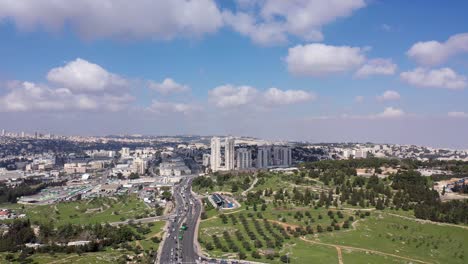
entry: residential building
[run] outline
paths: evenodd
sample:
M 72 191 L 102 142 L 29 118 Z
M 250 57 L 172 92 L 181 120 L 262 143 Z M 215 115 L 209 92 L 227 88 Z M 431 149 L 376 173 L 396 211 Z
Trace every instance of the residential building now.
M 252 167 L 252 155 L 251 151 L 245 148 L 241 148 L 239 149 L 238 149 L 236 153 L 237 153 L 236 159 L 237 163 L 236 165 L 237 169 L 241 170 L 244 169 L 248 169 Z

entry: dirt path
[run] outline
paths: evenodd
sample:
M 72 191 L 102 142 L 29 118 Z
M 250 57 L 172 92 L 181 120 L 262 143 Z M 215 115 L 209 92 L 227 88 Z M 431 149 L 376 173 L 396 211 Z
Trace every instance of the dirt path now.
M 213 216 L 209 218 L 202 220 L 200 221 L 202 222 L 212 220 L 220 217 L 218 215 L 214 215 L 216 216 Z M 238 210 L 224 213 L 222 214 L 227 215 L 236 213 L 246 210 L 244 209 L 240 209 L 242 210 Z
M 273 223 L 278 224 L 284 227 L 285 228 L 289 227 L 293 230 L 297 227 L 301 227 L 298 225 L 294 225 L 278 221 L 274 220 L 268 219 L 268 221 Z
M 341 248 L 337 246 L 334 248 L 336 248 L 338 256 L 338 260 L 339 264 L 344 264 L 343 261 L 343 259 L 341 249 Z
M 246 196 L 249 191 L 253 189 L 258 181 L 258 179 L 256 175 L 255 174 L 255 178 L 251 185 L 250 184 L 249 188 L 244 191 L 243 191 L 241 195 L 244 196 Z
M 50 264 L 55 263 L 66 263 L 65 260 L 75 257 L 76 256 L 70 256 L 57 260 L 50 262 L 49 262 Z
M 436 224 L 434 225 L 444 226 L 457 227 L 461 228 L 466 229 L 468 230 L 468 226 L 459 225 L 455 224 L 446 223 L 438 222 L 433 222 L 435 221 L 421 219 L 408 217 L 396 214 L 390 213 L 385 213 L 392 216 L 393 216 L 402 218 L 408 220 L 415 221 L 421 223 Z
M 358 251 L 362 251 L 371 253 L 379 255 L 390 256 L 396 258 L 407 260 L 414 262 L 426 264 L 430 264 L 430 262 L 428 262 L 403 256 L 395 255 L 396 254 L 387 253 L 379 251 L 363 248 L 333 244 L 326 243 L 305 239 L 307 238 L 301 237 L 301 240 L 311 243 L 337 248 L 338 253 L 339 263 L 343 264 L 342 255 L 340 261 L 341 249 L 345 249 Z

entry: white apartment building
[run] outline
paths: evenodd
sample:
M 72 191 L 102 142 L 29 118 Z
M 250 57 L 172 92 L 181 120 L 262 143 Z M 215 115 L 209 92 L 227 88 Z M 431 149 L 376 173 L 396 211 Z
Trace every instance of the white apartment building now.
M 148 166 L 148 161 L 145 159 L 139 158 L 135 158 L 132 164 L 132 171 L 140 175 L 144 175 Z
M 229 137 L 225 139 L 225 169 L 228 170 L 234 170 L 235 166 L 234 159 L 235 161 L 235 155 L 234 142 L 235 142 L 234 138 Z
M 130 148 L 124 147 L 121 149 L 121 156 L 124 157 L 129 157 L 130 155 Z
M 235 142 L 234 138 L 230 137 L 225 138 L 223 144 L 220 138 L 214 136 L 211 140 L 211 152 L 210 159 L 211 169 L 213 172 L 221 170 L 234 170 L 235 166 L 234 159 L 235 161 L 235 155 L 234 146 Z M 224 150 L 224 160 L 222 154 L 222 150 Z
M 211 169 L 213 172 L 218 171 L 221 166 L 221 143 L 219 138 L 217 137 L 213 137 L 211 140 L 211 148 L 210 163 Z

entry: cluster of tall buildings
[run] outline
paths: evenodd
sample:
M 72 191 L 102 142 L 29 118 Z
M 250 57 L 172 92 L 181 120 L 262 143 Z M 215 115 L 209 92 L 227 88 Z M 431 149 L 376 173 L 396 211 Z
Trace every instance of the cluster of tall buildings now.
M 211 140 L 211 153 L 208 161 L 208 156 L 204 156 L 204 165 L 208 167 L 209 166 L 213 172 L 218 171 L 245 170 L 257 168 L 258 169 L 263 169 L 277 167 L 286 167 L 291 166 L 292 163 L 291 148 L 287 146 L 278 146 L 274 145 L 264 146 L 258 146 L 256 149 L 256 155 L 254 155 L 255 148 L 249 146 L 247 147 L 243 147 L 235 148 L 235 140 L 231 137 L 227 137 L 223 139 L 214 136 Z

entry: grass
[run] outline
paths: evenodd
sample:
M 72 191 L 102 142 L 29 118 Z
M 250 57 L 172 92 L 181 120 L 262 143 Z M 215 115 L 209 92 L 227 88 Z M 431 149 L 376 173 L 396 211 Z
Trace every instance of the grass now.
M 266 211 L 257 210 L 264 215 L 265 218 L 282 222 L 284 218 L 284 222 L 293 225 L 307 226 L 306 221 L 310 225 L 314 227 L 319 223 L 323 227 L 329 226 L 332 220 L 327 214 L 329 210 L 334 211 L 335 213 L 335 219 L 340 223 L 341 223 L 353 214 L 351 212 L 343 210 L 341 211 L 344 217 L 343 219 L 338 218 L 336 214 L 337 210 L 331 207 L 329 209 L 323 208 L 318 208 L 316 209 L 308 207 L 303 207 L 287 206 L 286 208 L 282 207 L 278 207 L 274 208 L 272 204 L 268 204 Z M 294 217 L 296 212 L 303 212 L 301 213 L 309 212 L 311 216 L 310 218 L 304 215 L 304 217 L 300 220 Z M 250 211 L 254 213 L 252 209 L 250 206 Z M 322 219 L 318 218 L 321 214 Z
M 223 237 L 223 232 L 227 231 L 236 245 L 247 254 L 249 260 L 256 260 L 268 263 L 280 263 L 279 257 L 273 260 L 268 260 L 264 256 L 259 260 L 252 257 L 250 252 L 245 249 L 240 241 L 236 239 L 235 231 L 240 230 L 246 241 L 248 241 L 252 249 L 255 249 L 255 245 L 250 239 L 246 231 L 239 218 L 239 214 L 243 214 L 247 219 L 247 227 L 256 234 L 257 239 L 261 241 L 263 245 L 258 251 L 267 250 L 266 241 L 258 231 L 254 224 L 254 219 L 258 219 L 261 227 L 269 238 L 274 240 L 273 235 L 267 231 L 262 219 L 257 218 L 257 213 L 250 209 L 249 211 L 245 211 L 234 213 L 239 223 L 234 225 L 228 215 L 228 223 L 225 225 L 219 217 L 203 221 L 200 223 L 199 238 L 202 245 L 206 245 L 207 241 L 214 245 L 212 235 L 219 236 L 222 245 L 227 246 L 227 244 Z M 274 251 L 282 255 L 290 252 L 293 263 L 307 263 L 307 261 L 312 259 L 320 261 L 316 263 L 325 263 L 336 262 L 337 258 L 335 249 L 324 246 L 308 244 L 298 238 L 291 237 L 285 240 L 281 248 L 273 247 Z M 325 228 L 331 221 L 327 214 L 327 209 L 312 209 L 308 208 L 300 211 L 309 210 L 313 218 L 317 219 L 312 225 L 314 230 L 316 230 L 316 225 L 320 224 Z M 223 252 L 220 248 L 216 248 L 208 252 L 210 256 L 222 258 L 233 257 L 237 257 L 237 254 L 231 250 L 228 252 Z M 276 209 L 270 208 L 265 211 L 260 213 L 267 219 L 277 221 Z M 287 216 L 287 224 L 296 224 L 305 227 L 304 220 L 309 218 L 305 217 L 302 221 L 294 220 L 293 216 Z M 322 214 L 324 219 L 320 220 L 317 218 L 318 214 Z M 274 232 L 282 237 L 280 232 L 273 227 Z M 247 213 L 253 213 L 254 217 L 249 217 Z M 278 214 L 287 215 L 287 212 L 281 212 Z M 345 220 L 349 214 L 345 214 Z M 270 221 L 271 226 L 275 224 Z M 334 231 L 338 233 L 344 231 Z M 296 211 L 292 209 L 289 211 Z
M 140 245 L 142 250 L 151 250 L 149 249 L 157 250 L 159 246 L 160 243 L 155 243 L 150 239 L 156 236 L 160 238 L 164 237 L 163 236 L 163 229 L 166 223 L 165 221 L 158 221 L 152 223 L 153 225 L 149 228 L 151 229 L 150 233 L 146 234 L 144 238 L 143 239 L 132 242 L 132 245 Z
M 364 252 L 348 250 L 342 250 L 343 262 L 347 264 L 372 264 L 376 263 L 383 264 L 407 264 L 412 263 L 412 262 L 405 260 L 403 260 L 396 258 L 374 254 L 368 252 Z
M 291 263 L 338 263 L 337 251 L 333 248 L 319 245 L 311 245 L 306 242 L 302 241 L 298 239 L 294 239 L 294 245 L 290 246 L 290 252 L 289 250 Z M 285 253 L 289 251 L 285 250 L 282 252 Z M 280 263 L 279 261 L 275 263 Z
M 32 222 L 45 223 L 51 221 L 58 225 L 61 225 L 69 223 L 74 224 L 89 224 L 111 222 L 115 222 L 130 219 L 139 218 L 147 216 L 150 211 L 143 202 L 135 196 L 120 196 L 122 197 L 112 198 L 105 197 L 79 201 L 70 202 L 66 202 L 50 205 L 39 205 L 41 206 L 29 205 L 25 206 L 24 209 L 17 209 L 18 212 L 25 213 Z
M 315 234 L 305 236 L 310 240 L 324 243 L 329 245 L 311 243 L 292 237 L 284 242 L 282 247 L 273 249 L 281 255 L 288 253 L 291 257 L 291 263 L 338 263 L 338 246 L 341 250 L 341 255 L 344 263 L 375 263 L 384 264 L 415 263 L 419 260 L 429 263 L 466 263 L 468 256 L 468 229 L 446 225 L 433 223 L 421 223 L 417 221 L 412 210 L 407 211 L 386 209 L 381 212 L 372 207 L 366 208 L 344 204 L 342 211 L 344 218 L 335 217 L 339 224 L 351 216 L 360 220 L 354 223 L 356 228 L 342 229 L 338 231 L 317 233 L 316 227 L 319 223 L 324 229 L 332 223 L 327 211 L 332 210 L 336 216 L 337 209 L 333 206 L 329 209 L 297 206 L 287 201 L 285 206 L 274 207 L 271 201 L 271 197 L 263 197 L 267 202 L 268 206 L 265 211 L 261 211 L 261 204 L 255 213 L 253 207 L 233 215 L 244 214 L 248 220 L 248 228 L 256 233 L 257 237 L 264 244 L 260 251 L 266 249 L 265 242 L 253 225 L 253 220 L 246 215 L 251 212 L 256 219 L 259 211 L 265 218 L 294 226 L 298 225 L 304 227 L 308 225 L 312 226 Z M 227 231 L 236 245 L 248 255 L 247 259 L 267 263 L 281 263 L 280 259 L 268 260 L 263 255 L 261 259 L 251 258 L 251 252 L 246 251 L 236 237 L 234 233 L 239 230 L 254 249 L 253 243 L 241 223 L 234 226 L 228 216 L 228 224 L 223 224 L 219 217 L 201 221 L 199 233 L 203 248 L 207 241 L 213 243 L 213 233 L 219 237 L 223 245 L 227 245 L 222 234 Z M 326 186 L 314 179 L 314 183 L 299 185 L 295 185 L 287 176 L 279 174 L 270 174 L 266 177 L 261 177 L 252 192 L 268 189 L 277 190 L 284 187 L 290 191 L 294 188 L 310 188 L 313 192 L 317 193 L 324 189 L 333 188 L 333 184 Z M 231 250 L 227 253 L 217 248 L 207 252 L 213 257 L 237 257 L 236 253 Z M 369 211 L 371 216 L 362 219 L 354 214 L 356 210 Z M 212 210 L 207 210 L 208 217 L 217 216 L 219 212 Z M 297 211 L 301 211 L 305 216 L 301 219 L 294 217 Z M 313 222 L 304 213 L 309 212 Z M 242 208 L 246 209 L 246 205 L 242 202 Z
M 319 238 L 321 242 L 369 249 L 425 261 L 433 263 L 465 263 L 468 251 L 468 230 L 456 227 L 441 226 L 436 224 L 424 224 L 378 212 L 373 212 L 373 215 L 369 218 L 359 222 L 356 230 L 350 230 L 346 232 L 320 233 Z

